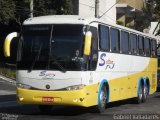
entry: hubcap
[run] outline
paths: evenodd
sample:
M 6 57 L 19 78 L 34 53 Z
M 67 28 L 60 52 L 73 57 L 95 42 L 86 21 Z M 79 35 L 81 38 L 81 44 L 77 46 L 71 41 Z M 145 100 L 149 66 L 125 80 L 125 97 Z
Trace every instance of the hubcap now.
M 142 88 L 140 88 L 139 95 L 140 101 L 142 98 Z
M 101 91 L 100 96 L 100 105 L 103 109 L 105 107 L 106 103 L 106 95 L 104 91 Z
M 144 88 L 144 97 L 146 98 L 148 94 L 148 87 L 146 85 Z

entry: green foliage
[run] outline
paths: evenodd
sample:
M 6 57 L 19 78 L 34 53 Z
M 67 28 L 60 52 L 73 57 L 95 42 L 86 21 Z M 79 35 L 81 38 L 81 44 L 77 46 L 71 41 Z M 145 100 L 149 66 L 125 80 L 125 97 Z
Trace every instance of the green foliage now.
M 50 15 L 56 15 L 54 14 L 59 15 L 65 14 L 65 15 L 69 14 L 73 14 L 72 1 L 73 0 L 34 0 L 34 6 L 35 4 L 34 9 L 34 16 Z
M 62 10 L 62 14 L 66 14 L 65 15 L 69 14 L 73 14 L 73 11 L 72 0 L 62 0 L 62 4 L 63 3 L 61 7 L 62 7 L 61 10 Z
M 7 24 L 11 21 L 10 20 L 15 18 L 15 13 L 14 15 L 15 11 L 15 4 L 13 0 L 0 0 L 0 23 L 3 24 Z
M 29 17 L 30 12 L 29 3 L 30 3 L 29 0 L 14 0 L 15 2 L 16 10 L 15 15 L 15 19 L 18 24 L 21 25 L 23 21 Z
M 16 72 L 13 70 L 5 68 L 0 68 L 0 74 L 9 78 L 15 79 L 16 75 Z
M 117 24 L 120 25 L 124 26 L 124 22 L 122 21 L 117 21 Z
M 13 20 L 20 25 L 22 24 L 24 20 L 30 16 L 30 0 L 0 0 L 0 23 L 8 25 L 10 21 L 14 21 Z M 56 15 L 54 14 L 60 15 L 65 14 L 65 15 L 69 14 L 73 14 L 72 1 L 73 0 L 34 0 L 34 12 L 33 10 L 34 16 L 52 15 Z
M 156 0 L 156 6 L 154 10 L 156 15 L 160 17 L 160 0 Z
M 13 67 L 6 66 L 5 64 L 0 63 L 0 75 L 6 76 L 6 77 L 10 78 L 15 79 L 16 75 L 16 71 L 14 66 L 14 70 Z
M 48 15 L 52 15 L 56 14 L 56 12 L 54 8 L 55 8 L 55 1 L 53 0 L 34 0 L 34 16 L 39 16 Z

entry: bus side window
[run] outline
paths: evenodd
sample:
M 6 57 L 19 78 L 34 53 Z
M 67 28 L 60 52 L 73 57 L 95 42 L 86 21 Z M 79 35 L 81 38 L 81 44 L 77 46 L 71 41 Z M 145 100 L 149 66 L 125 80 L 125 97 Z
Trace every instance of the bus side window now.
M 91 49 L 90 62 L 90 70 L 95 70 L 96 68 L 98 57 L 98 35 L 97 28 L 93 27 L 90 27 L 90 31 L 92 32 L 92 40 Z
M 131 54 L 137 54 L 137 35 L 136 34 L 132 34 L 131 32 L 130 37 L 130 50 Z
M 156 41 L 155 39 L 152 39 L 151 44 L 151 55 L 152 57 L 156 57 L 157 56 L 157 52 Z
M 99 29 L 100 43 L 100 50 L 109 51 L 110 49 L 109 36 L 109 27 L 101 25 L 99 25 Z
M 144 45 L 145 55 L 148 57 L 150 57 L 151 53 L 150 52 L 150 39 L 149 38 L 145 38 L 144 41 Z
M 120 40 L 121 51 L 122 53 L 127 54 L 129 51 L 129 33 L 124 31 L 121 31 L 121 42 Z
M 114 28 L 111 28 L 110 31 L 111 45 L 111 52 L 114 52 L 119 53 L 120 51 L 120 37 L 119 30 Z
M 144 54 L 144 37 L 140 36 L 138 36 L 138 51 L 139 55 L 143 56 Z

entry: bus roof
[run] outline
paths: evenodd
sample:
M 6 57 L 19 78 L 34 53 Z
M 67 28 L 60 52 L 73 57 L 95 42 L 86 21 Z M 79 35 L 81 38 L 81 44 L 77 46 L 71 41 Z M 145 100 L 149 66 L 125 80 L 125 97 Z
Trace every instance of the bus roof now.
M 93 21 L 94 17 L 92 20 L 88 18 L 89 19 L 85 19 L 77 15 L 52 15 L 48 16 L 43 16 L 30 18 L 26 20 L 25 19 L 24 25 L 33 24 L 87 24 L 91 21 Z
M 112 23 L 108 21 L 101 21 L 100 19 L 94 18 L 83 18 L 77 15 L 50 15 L 48 16 L 44 16 L 29 18 L 24 21 L 23 25 L 29 25 L 44 24 L 78 24 L 89 25 L 90 23 L 97 22 L 111 26 L 118 27 L 116 28 L 122 29 L 126 31 L 128 31 L 139 34 L 154 38 L 158 40 L 157 37 L 153 36 L 155 35 L 148 34 L 134 30 L 120 25 L 118 25 L 114 23 Z

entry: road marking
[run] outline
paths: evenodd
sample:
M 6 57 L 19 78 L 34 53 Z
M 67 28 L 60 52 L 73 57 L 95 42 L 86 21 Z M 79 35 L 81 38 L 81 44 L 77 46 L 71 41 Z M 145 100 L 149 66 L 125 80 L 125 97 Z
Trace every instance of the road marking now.
M 16 94 L 16 91 L 12 91 L 4 90 L 0 90 L 0 96 L 3 95 L 11 95 Z

